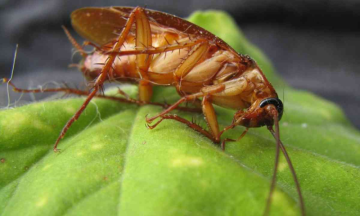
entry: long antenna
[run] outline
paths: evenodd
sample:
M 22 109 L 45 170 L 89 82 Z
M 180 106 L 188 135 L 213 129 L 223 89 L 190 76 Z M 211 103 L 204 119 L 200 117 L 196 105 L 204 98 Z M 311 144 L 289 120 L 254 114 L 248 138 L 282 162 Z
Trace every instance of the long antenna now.
M 280 137 L 279 131 L 280 130 L 276 129 L 276 149 L 275 162 L 273 174 L 271 184 L 270 189 L 267 200 L 266 207 L 264 212 L 264 216 L 266 216 L 268 215 L 270 210 L 271 202 L 272 195 L 274 191 L 276 183 L 276 179 L 278 168 L 279 160 L 280 146 L 279 141 L 280 141 L 279 137 Z M 270 126 L 268 127 L 269 131 L 273 131 L 272 126 Z M 273 117 L 275 118 L 273 119 L 278 119 L 278 117 L 277 115 Z M 278 124 L 278 120 L 277 121 L 275 120 L 275 124 L 279 125 Z M 276 113 L 277 114 L 277 110 Z
M 73 46 L 74 46 L 76 50 L 80 52 L 80 53 L 83 57 L 87 57 L 88 54 L 83 50 L 82 46 L 80 46 L 72 36 L 65 26 L 62 25 L 62 27 L 69 40 Z
M 276 133 L 272 128 L 269 128 L 269 130 L 273 136 L 277 141 L 277 144 L 281 149 L 286 160 L 288 164 L 294 180 L 299 197 L 300 206 L 301 210 L 301 214 L 304 216 L 306 215 L 305 211 L 305 207 L 303 197 L 301 191 L 300 185 L 294 168 L 291 161 L 289 156 L 285 148 L 285 147 L 281 141 L 279 135 L 279 125 L 277 117 L 275 119 L 274 117 Z

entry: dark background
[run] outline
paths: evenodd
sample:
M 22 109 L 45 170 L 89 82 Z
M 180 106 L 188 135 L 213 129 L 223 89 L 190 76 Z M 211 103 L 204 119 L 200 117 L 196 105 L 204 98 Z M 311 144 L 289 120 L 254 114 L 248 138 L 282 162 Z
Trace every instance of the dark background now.
M 176 1 L 162 1 L 112 0 L 93 1 L 41 0 L 0 0 L 0 77 L 9 77 L 12 63 L 15 44 L 19 43 L 19 48 L 15 71 L 14 82 L 20 87 L 33 87 L 51 81 L 78 83 L 83 80 L 82 75 L 75 69 L 66 66 L 77 60 L 71 60 L 71 46 L 62 30 L 61 25 L 70 26 L 69 16 L 72 11 L 79 8 L 89 6 L 141 6 L 170 13 L 182 17 L 186 17 L 196 10 L 216 9 L 226 11 L 232 15 L 247 37 L 267 54 L 282 77 L 293 87 L 311 91 L 339 104 L 356 127 L 360 128 L 360 71 L 360 1 L 353 0 L 339 1 L 334 0 L 302 1 L 253 1 L 249 0 L 195 1 L 186 0 Z M 0 107 L 7 106 L 6 85 L 0 85 Z M 24 96 L 22 100 L 29 101 L 39 99 L 44 95 Z M 12 102 L 19 98 L 19 94 L 11 94 Z M 74 32 L 78 41 L 82 41 Z

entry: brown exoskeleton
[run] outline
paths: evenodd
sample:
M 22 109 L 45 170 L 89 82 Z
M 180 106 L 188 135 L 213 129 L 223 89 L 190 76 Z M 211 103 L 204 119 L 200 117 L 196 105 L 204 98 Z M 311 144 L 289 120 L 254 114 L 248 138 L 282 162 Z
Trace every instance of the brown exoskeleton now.
M 153 85 L 165 85 L 174 87 L 182 98 L 157 115 L 146 119 L 149 128 L 154 129 L 163 119 L 172 119 L 185 124 L 204 135 L 216 143 L 221 143 L 221 148 L 225 149 L 225 142 L 232 139 L 225 139 L 221 142 L 221 136 L 225 131 L 240 125 L 246 128 L 239 139 L 245 135 L 249 128 L 266 126 L 276 139 L 277 145 L 274 173 L 265 213 L 269 211 L 271 195 L 274 189 L 280 148 L 281 149 L 291 169 L 296 185 L 299 197 L 302 215 L 305 215 L 305 209 L 298 181 L 292 164 L 284 146 L 280 141 L 279 124 L 283 111 L 283 105 L 275 90 L 256 63 L 250 57 L 239 54 L 223 41 L 207 31 L 187 21 L 172 15 L 139 7 L 113 7 L 109 8 L 85 8 L 74 11 L 71 16 L 73 28 L 81 35 L 89 41 L 84 44 L 95 46 L 95 51 L 90 54 L 86 53 L 75 41 L 65 29 L 70 40 L 83 57 L 83 61 L 79 64 L 79 68 L 87 79 L 94 82 L 92 91 L 90 93 L 68 88 L 39 90 L 41 89 L 26 90 L 17 88 L 11 83 L 17 92 L 52 92 L 61 91 L 88 96 L 81 107 L 63 128 L 54 146 L 54 151 L 58 151 L 57 145 L 74 121 L 79 117 L 93 97 L 112 98 L 98 93 L 106 81 L 137 82 L 139 86 L 139 100 L 129 99 L 122 100 L 142 105 L 151 103 Z M 209 130 L 204 129 L 198 125 L 176 115 L 168 114 L 182 103 L 194 101 L 201 99 L 201 108 L 208 126 Z M 238 110 L 229 126 L 220 131 L 213 103 L 223 107 Z M 157 123 L 151 124 L 158 119 Z

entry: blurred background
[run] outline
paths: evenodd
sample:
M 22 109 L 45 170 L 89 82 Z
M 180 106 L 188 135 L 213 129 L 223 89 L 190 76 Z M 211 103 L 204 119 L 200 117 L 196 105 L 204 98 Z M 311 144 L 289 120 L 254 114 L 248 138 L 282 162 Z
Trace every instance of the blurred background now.
M 313 92 L 340 105 L 350 120 L 356 127 L 360 128 L 360 15 L 360 1 L 352 0 L 337 1 L 333 0 L 325 0 L 315 1 L 309 0 L 283 1 L 277 0 L 273 1 L 261 0 L 257 1 L 245 0 L 199 1 L 183 0 L 179 1 L 153 0 L 116 0 L 104 0 L 100 1 L 90 0 L 0 0 L 0 77 L 10 77 L 15 45 L 19 43 L 18 57 L 16 62 L 15 75 L 13 80 L 17 86 L 25 88 L 34 87 L 52 81 L 71 83 L 77 84 L 84 80 L 80 72 L 67 66 L 77 60 L 72 60 L 72 47 L 62 30 L 61 25 L 70 26 L 69 16 L 72 11 L 82 7 L 93 6 L 97 7 L 116 6 L 144 6 L 148 8 L 162 11 L 182 17 L 186 17 L 196 10 L 202 10 L 213 9 L 226 11 L 232 15 L 248 39 L 257 46 L 269 57 L 277 71 L 292 87 Z M 6 85 L 0 85 L 0 107 L 7 107 Z M 22 100 L 27 101 L 38 100 L 47 95 L 24 95 Z M 12 94 L 12 102 L 20 96 Z M 84 41 L 71 31 L 78 41 Z

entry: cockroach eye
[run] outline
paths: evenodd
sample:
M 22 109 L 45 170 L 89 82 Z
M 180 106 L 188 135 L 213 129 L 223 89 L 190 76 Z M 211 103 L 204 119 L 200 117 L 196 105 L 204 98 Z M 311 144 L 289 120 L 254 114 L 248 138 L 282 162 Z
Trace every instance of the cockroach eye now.
M 281 100 L 277 98 L 267 98 L 263 100 L 260 103 L 259 107 L 262 108 L 266 106 L 266 105 L 270 105 L 270 104 L 275 106 L 278 112 L 279 120 L 282 118 L 283 112 L 283 104 Z

